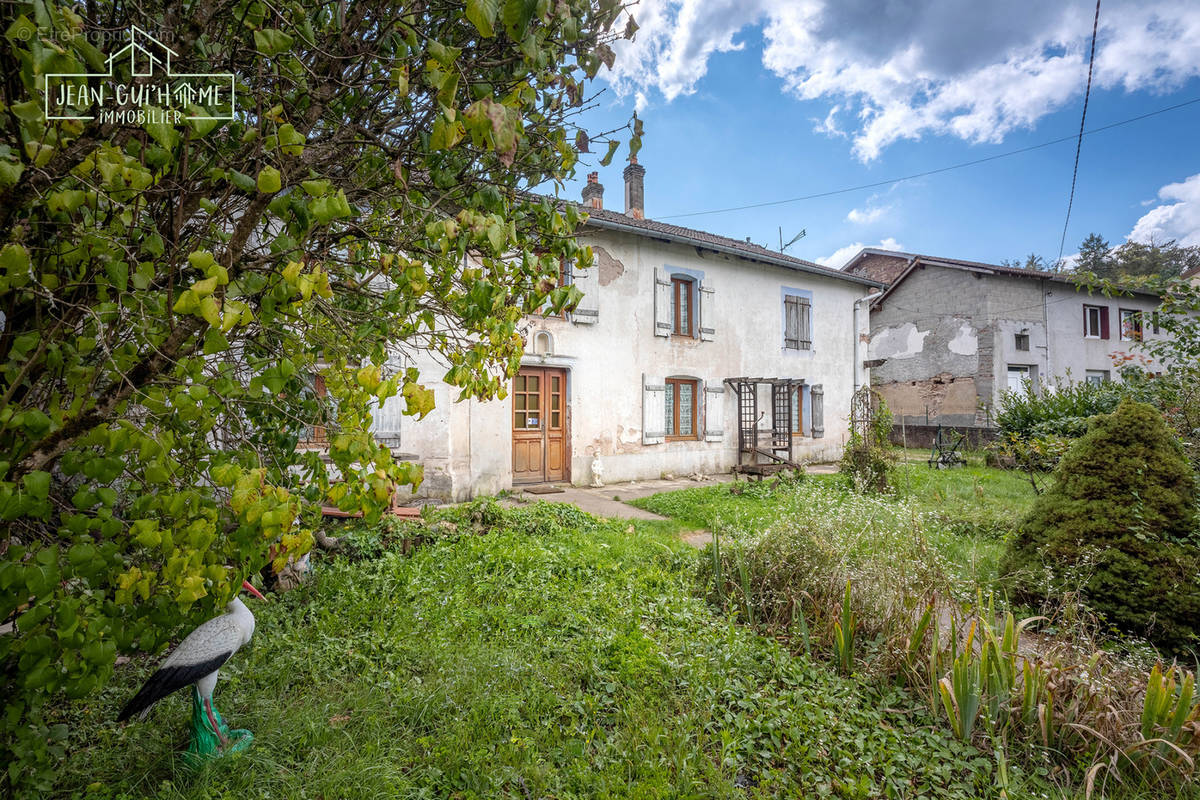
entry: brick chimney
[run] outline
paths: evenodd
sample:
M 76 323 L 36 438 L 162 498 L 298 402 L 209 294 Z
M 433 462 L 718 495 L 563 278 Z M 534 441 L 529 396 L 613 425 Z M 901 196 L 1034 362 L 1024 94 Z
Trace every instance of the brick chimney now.
M 590 172 L 587 177 L 587 183 L 581 192 L 584 206 L 598 210 L 603 208 L 603 200 L 604 186 L 598 182 L 598 172 Z
M 636 219 L 644 219 L 644 180 L 645 168 L 638 164 L 636 156 L 631 156 L 629 165 L 624 169 L 623 173 L 625 184 L 625 214 Z

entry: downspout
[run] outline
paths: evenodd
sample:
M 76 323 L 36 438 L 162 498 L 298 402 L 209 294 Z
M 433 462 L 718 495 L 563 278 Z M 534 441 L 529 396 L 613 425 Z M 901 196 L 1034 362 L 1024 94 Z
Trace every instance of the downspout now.
M 860 355 L 861 334 L 860 310 L 864 302 L 873 301 L 883 294 L 882 289 L 871 294 L 857 299 L 854 301 L 853 314 L 854 336 L 853 344 L 854 382 L 854 390 L 855 394 L 863 386 L 859 376 L 864 372 Z

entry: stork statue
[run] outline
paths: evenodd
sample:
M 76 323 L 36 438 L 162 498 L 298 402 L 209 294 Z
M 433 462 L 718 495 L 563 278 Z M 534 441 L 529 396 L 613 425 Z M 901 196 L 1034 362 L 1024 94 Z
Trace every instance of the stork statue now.
M 235 596 L 227 605 L 227 613 L 201 624 L 183 640 L 120 712 L 117 720 L 121 723 L 136 715 L 144 719 L 155 702 L 184 687 L 192 685 L 193 709 L 190 727 L 191 737 L 185 758 L 195 764 L 220 753 L 241 751 L 250 745 L 253 737 L 249 730 L 230 730 L 213 705 L 212 694 L 217 684 L 219 668 L 243 645 L 251 640 L 255 625 L 254 616 L 239 597 Z M 266 599 L 247 581 L 241 587 L 259 599 Z

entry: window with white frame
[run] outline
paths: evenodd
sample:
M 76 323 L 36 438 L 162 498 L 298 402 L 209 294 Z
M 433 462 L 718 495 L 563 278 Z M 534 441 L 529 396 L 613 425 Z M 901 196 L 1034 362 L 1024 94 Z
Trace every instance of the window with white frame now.
M 1108 307 L 1089 305 L 1084 305 L 1084 334 L 1086 338 L 1108 339 Z
M 1119 313 L 1120 317 L 1120 339 L 1123 341 L 1141 341 L 1143 337 L 1143 327 L 1142 312 L 1139 310 L 1125 309 L 1120 309 Z
M 1035 369 L 1030 365 L 1022 365 L 1008 364 L 1007 369 L 1007 390 L 1017 394 L 1033 394 L 1033 383 L 1036 378 Z
M 1094 385 L 1099 385 L 1110 381 L 1110 370 L 1087 370 L 1085 374 L 1085 379 L 1086 383 Z

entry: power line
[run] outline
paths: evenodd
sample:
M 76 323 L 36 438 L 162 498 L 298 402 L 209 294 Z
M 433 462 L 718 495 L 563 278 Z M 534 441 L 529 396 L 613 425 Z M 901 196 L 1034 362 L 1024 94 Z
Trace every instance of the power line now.
M 655 218 L 660 220 L 717 214 L 786 204 L 886 186 L 980 164 L 1033 151 L 1076 139 L 1077 135 L 1073 134 L 1045 142 L 977 159 L 891 179 L 780 200 L 702 211 L 660 216 Z M 1085 131 L 1083 135 L 1091 135 L 1152 117 L 1188 106 L 1200 103 L 1200 96 L 1193 99 Z
M 1084 129 L 1092 79 L 1101 0 L 1097 0 L 1095 12 L 1087 81 L 1075 156 L 1072 180 L 1067 212 L 1060 243 L 1060 248 L 1056 264 L 1061 264 L 1072 207 L 1077 178 Z

